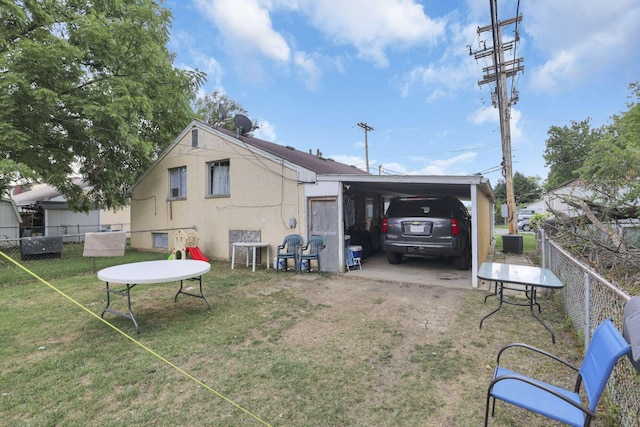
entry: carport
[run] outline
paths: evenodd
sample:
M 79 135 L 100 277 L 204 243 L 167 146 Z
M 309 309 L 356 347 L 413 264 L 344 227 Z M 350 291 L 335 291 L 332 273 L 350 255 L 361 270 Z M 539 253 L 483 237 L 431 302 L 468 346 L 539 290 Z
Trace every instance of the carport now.
M 472 256 L 471 281 L 474 288 L 478 286 L 477 273 L 478 267 L 487 257 L 489 253 L 493 234 L 494 196 L 489 180 L 480 175 L 462 176 L 413 176 L 409 175 L 397 176 L 367 175 L 318 175 L 315 183 L 305 185 L 305 195 L 307 202 L 308 234 L 323 234 L 327 241 L 326 255 L 328 271 L 339 271 L 344 272 L 345 236 L 349 236 L 357 242 L 360 235 L 366 234 L 372 246 L 369 250 L 373 252 L 380 250 L 379 227 L 385 208 L 385 201 L 393 197 L 419 195 L 451 195 L 459 199 L 468 206 L 472 217 Z M 323 204 L 332 207 L 324 210 L 317 208 Z

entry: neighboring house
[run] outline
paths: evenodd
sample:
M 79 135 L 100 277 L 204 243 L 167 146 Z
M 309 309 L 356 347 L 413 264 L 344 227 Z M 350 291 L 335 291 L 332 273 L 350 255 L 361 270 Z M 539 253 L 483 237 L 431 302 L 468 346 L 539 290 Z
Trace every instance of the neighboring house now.
M 0 201 L 0 241 L 15 240 L 20 237 L 19 233 L 21 221 L 21 218 L 17 207 L 15 203 L 12 199 L 1 198 Z M 7 244 L 12 244 L 14 243 L 7 242 Z
M 131 187 L 131 230 L 137 237 L 130 242 L 134 248 L 171 252 L 176 231 L 194 227 L 200 237 L 198 245 L 207 258 L 230 260 L 232 243 L 243 241 L 269 243 L 271 262 L 275 256 L 277 247 L 287 234 L 300 234 L 306 242 L 311 235 L 319 235 L 325 237 L 326 247 L 322 252 L 322 268 L 326 271 L 344 271 L 345 244 L 362 245 L 364 255 L 379 250 L 380 222 L 384 214 L 384 204 L 388 197 L 412 194 L 449 194 L 471 203 L 474 234 L 474 259 L 484 261 L 490 248 L 493 194 L 489 181 L 480 176 L 385 176 L 371 175 L 360 169 L 324 158 L 318 150 L 305 152 L 206 124 L 195 119 L 180 133 Z M 473 273 L 472 279 L 474 286 L 478 283 Z
M 103 231 L 112 229 L 128 231 L 130 220 L 128 207 L 118 211 L 112 211 L 97 209 L 93 209 L 86 213 L 82 212 L 72 212 L 68 207 L 66 200 L 60 191 L 51 186 L 44 184 L 36 184 L 12 196 L 22 219 L 22 223 L 20 227 L 20 237 L 41 235 L 48 236 L 83 235 L 87 232 Z M 79 178 L 72 178 L 75 184 L 79 185 L 87 191 L 90 187 Z M 68 240 L 78 240 L 77 236 Z
M 546 203 L 543 199 L 535 202 L 520 206 L 519 212 L 523 210 L 529 210 L 535 212 L 533 213 L 537 213 L 544 214 L 546 211 Z
M 545 206 L 545 211 L 549 213 L 549 211 L 558 213 L 561 215 L 565 215 L 570 218 L 581 215 L 581 211 L 570 205 L 565 202 L 565 199 L 573 197 L 583 199 L 587 199 L 591 196 L 584 188 L 579 180 L 574 180 L 553 189 L 543 195 L 543 199 Z

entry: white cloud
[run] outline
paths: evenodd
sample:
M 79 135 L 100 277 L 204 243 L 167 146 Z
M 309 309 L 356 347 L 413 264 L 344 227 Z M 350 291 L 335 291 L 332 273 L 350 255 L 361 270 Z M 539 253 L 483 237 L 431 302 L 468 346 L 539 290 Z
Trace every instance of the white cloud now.
M 364 158 L 358 156 L 338 155 L 330 155 L 328 157 L 338 162 L 354 166 L 362 170 L 366 170 L 366 162 Z M 371 166 L 371 161 L 370 164 Z
M 269 121 L 265 120 L 257 120 L 258 129 L 253 131 L 253 136 L 256 138 L 272 142 L 276 141 L 276 135 L 275 126 L 270 123 Z
M 477 81 L 480 74 L 480 68 L 469 53 L 468 44 L 477 37 L 476 29 L 478 25 L 472 24 L 463 26 L 460 22 L 454 20 L 455 13 L 448 20 L 449 24 L 447 30 L 448 45 L 438 60 L 425 65 L 415 66 L 408 72 L 396 79 L 400 94 L 404 97 L 409 97 L 416 88 L 421 92 L 427 92 L 426 100 L 431 103 L 443 98 L 452 98 L 460 91 L 468 88 Z
M 466 168 L 476 157 L 478 153 L 472 152 L 467 152 L 447 159 L 435 160 L 419 169 L 408 173 L 411 175 L 454 175 L 467 173 Z
M 532 38 L 539 54 L 546 59 L 542 65 L 532 70 L 532 81 L 534 86 L 539 89 L 552 92 L 561 90 L 565 87 L 577 86 L 611 70 L 626 66 L 637 69 L 640 50 L 640 3 L 635 0 L 593 0 L 586 2 L 565 2 L 554 0 L 541 0 L 533 4 L 523 3 L 525 17 L 523 25 L 528 36 Z
M 389 48 L 408 48 L 421 43 L 435 44 L 444 34 L 445 23 L 439 19 L 432 19 L 425 14 L 423 6 L 411 0 L 301 0 L 299 4 L 304 13 L 309 15 L 314 26 L 337 43 L 353 45 L 357 49 L 359 57 L 373 61 L 378 67 L 387 67 L 388 59 L 385 50 Z
M 421 44 L 434 44 L 444 36 L 445 25 L 443 19 L 432 19 L 425 14 L 423 6 L 413 0 L 212 0 L 194 0 L 197 8 L 212 21 L 224 39 L 228 52 L 241 64 L 251 61 L 251 67 L 259 67 L 259 63 L 250 57 L 256 53 L 282 64 L 291 64 L 306 76 L 304 80 L 308 88 L 315 88 L 322 74 L 316 61 L 310 61 L 314 54 L 295 52 L 281 31 L 275 28 L 271 15 L 278 11 L 291 12 L 307 17 L 314 29 L 322 33 L 336 45 L 352 45 L 357 51 L 359 57 L 372 61 L 380 68 L 388 65 L 387 49 L 406 49 Z M 340 60 L 333 60 L 331 65 L 340 69 L 343 65 Z
M 211 19 L 223 36 L 230 53 L 234 55 L 250 55 L 257 51 L 268 58 L 285 63 L 290 59 L 291 51 L 289 46 L 284 37 L 273 28 L 268 8 L 263 7 L 263 2 L 256 0 L 195 0 L 198 9 Z
M 195 51 L 191 51 L 191 54 L 197 67 L 201 70 L 207 73 L 207 81 L 217 87 L 221 86 L 222 79 L 224 72 L 222 65 L 214 58 Z
M 310 90 L 316 90 L 322 77 L 322 72 L 314 58 L 304 52 L 300 51 L 294 54 L 294 62 L 298 69 L 303 81 L 305 82 L 305 87 Z
M 469 119 L 473 124 L 480 125 L 488 123 L 499 123 L 499 112 L 497 108 L 491 107 L 485 107 L 475 111 Z

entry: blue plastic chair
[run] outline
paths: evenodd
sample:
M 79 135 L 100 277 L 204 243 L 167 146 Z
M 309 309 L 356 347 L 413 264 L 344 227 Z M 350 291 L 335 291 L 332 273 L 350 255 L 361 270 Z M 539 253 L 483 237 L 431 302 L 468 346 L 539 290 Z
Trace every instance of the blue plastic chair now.
M 572 426 L 589 426 L 591 421 L 596 415 L 596 408 L 613 369 L 619 358 L 630 352 L 631 347 L 616 328 L 611 320 L 607 319 L 596 328 L 580 369 L 565 361 L 540 349 L 519 343 L 507 345 L 500 350 L 497 357 L 497 365 L 487 395 L 484 426 L 487 426 L 489 415 L 489 407 L 492 400 L 492 417 L 495 413 L 495 401 L 500 400 Z M 523 375 L 500 366 L 500 357 L 505 350 L 516 347 L 524 348 L 548 357 L 577 372 L 574 390 L 569 390 Z M 579 393 L 582 385 L 588 402 L 583 403 Z
M 301 248 L 301 253 L 300 257 L 301 263 L 301 267 L 305 259 L 308 263 L 307 268 L 308 272 L 311 272 L 311 261 L 315 259 L 318 265 L 318 272 L 322 274 L 320 254 L 321 250 L 325 248 L 325 241 L 323 237 L 319 236 L 312 236 L 308 241 L 306 245 Z
M 285 270 L 288 270 L 288 260 L 293 258 L 295 271 L 298 272 L 300 268 L 300 249 L 303 244 L 303 239 L 300 235 L 292 234 L 285 237 L 282 244 L 277 247 L 276 266 L 276 272 L 279 272 L 280 268 L 280 260 L 285 260 Z

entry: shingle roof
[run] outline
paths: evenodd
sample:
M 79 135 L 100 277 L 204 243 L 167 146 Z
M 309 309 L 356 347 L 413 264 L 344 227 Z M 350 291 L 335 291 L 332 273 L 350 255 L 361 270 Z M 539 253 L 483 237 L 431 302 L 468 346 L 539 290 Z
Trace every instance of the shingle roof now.
M 242 141 L 243 142 L 265 151 L 292 163 L 312 171 L 318 174 L 324 174 L 328 175 L 337 174 L 348 174 L 367 175 L 368 173 L 354 166 L 347 165 L 330 159 L 307 152 L 300 151 L 288 146 L 284 146 L 245 135 L 237 136 L 236 132 L 222 128 L 215 128 L 217 130 Z

